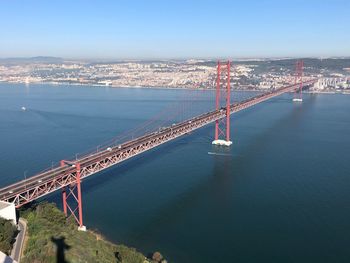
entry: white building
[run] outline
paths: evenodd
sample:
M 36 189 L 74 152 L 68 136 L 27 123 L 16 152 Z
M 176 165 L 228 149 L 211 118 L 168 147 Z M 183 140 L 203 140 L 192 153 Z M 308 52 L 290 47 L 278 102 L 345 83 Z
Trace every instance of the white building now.
M 15 206 L 13 203 L 3 202 L 5 201 L 0 201 L 0 217 L 4 218 L 8 220 L 10 220 L 15 224 L 17 223 L 16 218 L 16 211 Z
M 12 258 L 8 256 L 4 253 L 0 251 L 0 263 L 16 263 L 18 262 L 12 259 Z

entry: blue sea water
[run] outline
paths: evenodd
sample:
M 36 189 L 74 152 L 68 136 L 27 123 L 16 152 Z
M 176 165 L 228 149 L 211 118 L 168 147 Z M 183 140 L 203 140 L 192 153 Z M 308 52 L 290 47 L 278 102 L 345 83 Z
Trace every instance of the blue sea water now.
M 292 95 L 286 94 L 233 115 L 231 119 L 233 145 L 228 150 L 217 149 L 211 145 L 214 130 L 213 124 L 84 180 L 82 185 L 84 223 L 88 228 L 97 229 L 110 240 L 134 247 L 146 254 L 158 250 L 171 262 L 348 262 L 350 258 L 348 246 L 350 242 L 350 161 L 350 96 L 331 94 L 305 94 L 303 104 L 291 103 Z M 0 87 L 0 187 L 27 177 L 62 159 L 93 148 L 117 135 L 135 127 L 163 111 L 169 111 L 169 115 L 177 110 L 167 105 L 187 99 L 187 109 L 193 114 L 213 108 L 213 91 L 203 91 L 196 100 L 190 91 L 159 89 L 137 89 L 67 86 L 10 84 L 2 83 Z M 237 101 L 255 94 L 248 92 L 234 92 L 233 96 Z M 58 192 L 48 198 L 60 204 L 60 196 Z M 175 114 L 174 121 L 188 117 Z M 207 154 L 218 151 L 219 155 Z M 26 107 L 26 111 L 21 110 L 22 105 Z

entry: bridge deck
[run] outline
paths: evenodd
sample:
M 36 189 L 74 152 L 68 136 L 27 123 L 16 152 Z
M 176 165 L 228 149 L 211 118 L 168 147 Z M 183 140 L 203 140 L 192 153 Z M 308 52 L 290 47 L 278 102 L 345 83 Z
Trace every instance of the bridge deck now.
M 126 142 L 119 146 L 115 146 L 93 154 L 85 156 L 80 159 L 71 162 L 79 162 L 81 167 L 81 178 L 83 179 L 139 154 L 200 128 L 219 119 L 224 118 L 226 112 L 224 107 L 220 110 L 214 110 L 179 123 L 166 128 L 160 131 L 150 133 L 130 141 Z M 0 200 L 15 203 L 16 208 L 25 204 L 55 191 L 67 185 L 76 183 L 76 170 L 74 166 L 67 165 L 62 167 L 57 167 L 0 189 Z M 298 88 L 299 83 L 293 85 L 287 86 L 231 105 L 231 114 L 240 111 L 287 92 L 292 92 Z M 304 81 L 304 85 L 310 85 L 317 80 Z

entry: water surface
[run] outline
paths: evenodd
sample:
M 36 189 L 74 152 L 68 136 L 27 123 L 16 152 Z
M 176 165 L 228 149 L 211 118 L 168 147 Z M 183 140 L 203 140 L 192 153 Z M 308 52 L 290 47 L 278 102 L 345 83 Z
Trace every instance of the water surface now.
M 88 179 L 82 184 L 83 192 L 84 222 L 88 228 L 97 229 L 111 240 L 132 246 L 145 253 L 158 250 L 171 262 L 347 262 L 350 257 L 348 246 L 350 242 L 350 181 L 349 177 L 350 133 L 350 97 L 343 95 L 305 95 L 303 104 L 292 104 L 290 93 L 279 97 L 232 116 L 232 129 L 233 145 L 227 150 L 220 150 L 221 156 L 207 153 L 219 151 L 211 145 L 213 126 L 205 127 L 187 136 L 162 146 Z M 62 159 L 93 148 L 99 144 L 142 123 L 184 97 L 190 101 L 194 98 L 181 90 L 151 89 L 121 89 L 67 86 L 0 84 L 0 163 L 2 167 L 0 177 L 1 186 L 31 175 Z M 213 108 L 213 93 L 207 92 L 190 104 L 192 114 L 196 113 L 196 104 L 202 109 Z M 254 94 L 250 93 L 234 92 L 234 98 L 238 100 Z M 60 203 L 60 194 L 54 194 L 49 198 Z M 186 118 L 177 114 L 176 119 Z M 28 111 L 20 111 L 23 105 Z

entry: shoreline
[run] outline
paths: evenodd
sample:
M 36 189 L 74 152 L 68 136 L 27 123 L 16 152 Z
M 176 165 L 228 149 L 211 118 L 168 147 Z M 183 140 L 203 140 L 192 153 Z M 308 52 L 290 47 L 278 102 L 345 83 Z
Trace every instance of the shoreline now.
M 0 84 L 4 83 L 7 84 L 24 84 L 29 86 L 30 84 L 37 85 L 41 85 L 64 86 L 78 86 L 85 87 L 112 88 L 116 89 L 120 88 L 125 89 L 149 89 L 172 90 L 192 90 L 211 91 L 215 91 L 215 88 L 200 88 L 178 87 L 171 87 L 163 86 L 165 87 L 151 86 L 118 86 L 98 84 L 71 83 L 55 82 L 29 82 L 31 83 L 23 82 L 0 81 Z M 309 94 L 335 94 L 350 95 L 350 91 L 329 90 L 327 91 L 305 91 L 302 93 Z M 264 89 L 231 89 L 236 91 L 253 92 L 264 92 L 269 91 Z
M 29 82 L 31 83 L 23 82 L 22 82 L 0 81 L 0 85 L 1 83 L 12 84 L 23 84 L 28 85 L 28 86 L 32 84 L 35 85 L 42 85 L 63 86 L 79 86 L 86 87 L 113 88 L 118 89 L 118 88 L 139 89 L 155 89 L 174 90 L 203 90 L 214 91 L 217 89 L 213 88 L 195 88 L 183 87 L 179 87 L 161 86 L 163 87 L 155 86 L 115 86 L 111 85 L 95 84 L 74 83 L 52 82 Z M 255 92 L 264 91 L 262 90 L 250 90 L 240 89 L 236 89 L 234 90 L 243 91 Z

